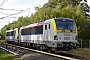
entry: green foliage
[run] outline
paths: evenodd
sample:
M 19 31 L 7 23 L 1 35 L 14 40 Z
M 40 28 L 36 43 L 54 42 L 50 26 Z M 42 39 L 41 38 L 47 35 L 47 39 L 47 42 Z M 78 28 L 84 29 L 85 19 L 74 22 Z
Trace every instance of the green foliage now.
M 7 40 L 0 40 L 0 43 L 2 43 L 6 41 Z
M 85 57 L 89 59 L 90 59 L 90 50 L 86 48 L 82 48 L 84 49 L 73 50 L 66 53 L 71 54 L 79 56 Z
M 47 16 L 46 18 L 45 14 L 49 14 L 48 15 L 49 18 L 53 18 L 57 17 L 58 18 L 59 17 L 70 18 L 74 20 L 75 20 L 78 30 L 78 35 L 79 39 L 90 39 L 89 35 L 90 37 L 90 33 L 88 33 L 90 30 L 90 22 L 85 16 L 83 12 L 83 7 L 78 3 L 82 0 L 67 0 L 69 1 L 65 0 L 49 0 L 49 2 L 45 4 L 44 5 L 42 8 L 38 7 L 35 7 L 36 12 L 34 13 L 36 14 L 32 14 L 31 17 L 23 17 L 23 16 L 18 18 L 18 20 L 16 21 L 11 22 L 13 23 L 9 23 L 9 24 L 4 26 L 1 30 L 1 34 L 3 37 L 1 38 L 5 39 L 5 31 L 11 29 L 18 27 L 25 26 L 31 23 L 32 22 L 37 22 L 38 21 L 47 19 Z
M 18 58 L 14 58 L 16 57 L 11 54 L 7 52 L 0 49 L 0 60 L 21 60 Z

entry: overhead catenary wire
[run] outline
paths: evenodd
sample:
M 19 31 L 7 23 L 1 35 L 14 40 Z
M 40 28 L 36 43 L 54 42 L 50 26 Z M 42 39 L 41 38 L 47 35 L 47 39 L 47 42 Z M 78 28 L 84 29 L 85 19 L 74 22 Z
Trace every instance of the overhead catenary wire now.
M 8 15 L 4 17 L 2 17 L 0 19 L 1 19 L 9 17 L 13 15 L 15 15 L 23 13 L 27 11 L 28 9 L 30 14 L 30 7 L 25 10 L 20 10 L 20 12 L 14 13 L 15 14 L 10 14 L 2 13 Z M 4 9 L 5 10 L 14 10 L 19 11 L 19 10 L 13 9 Z M 36 0 L 34 0 L 30 5 L 34 3 Z M 2 10 L 3 10 L 3 8 L 1 8 Z M 38 5 L 40 4 L 35 4 Z M 43 0 L 43 2 L 44 2 L 44 1 Z M 29 15 L 29 14 L 28 13 L 28 15 Z
M 28 9 L 19 11 L 19 12 L 12 14 L 8 14 L 1 12 L 0 13 L 5 14 L 8 16 L 2 17 L 0 19 L 1 19 L 14 15 L 23 13 L 30 9 L 29 7 Z
M 18 17 L 7 17 L 10 18 L 20 18 Z
M 45 1 L 38 3 L 40 4 L 35 4 L 38 5 L 39 5 L 46 1 L 47 0 L 43 0 Z
M 7 15 L 10 15 L 2 12 L 1 12 L 0 13 Z
M 3 1 L 0 5 L 0 7 L 5 3 L 9 0 L 3 0 Z
M 3 0 L 3 1 L 0 5 L 1 6 L 4 4 L 5 0 Z
M 8 1 L 9 0 L 6 0 L 5 3 Z
M 10 14 L 4 17 L 1 17 L 0 19 L 2 19 L 13 15 L 20 14 L 23 10 L 22 11 L 12 14 Z
M 46 1 L 47 0 L 43 0 L 45 1 L 38 3 L 40 4 L 36 4 L 36 6 L 41 4 L 42 3 Z M 29 11 L 27 12 L 29 12 L 27 16 L 29 16 L 30 12 L 30 8 Z
M 22 11 L 22 10 L 10 9 L 8 9 L 0 8 L 2 10 L 11 10 L 18 11 Z
M 6 18 L 10 16 L 23 13 L 30 9 L 30 7 L 25 10 L 21 10 L 21 11 L 16 13 L 7 15 L 7 14 L 6 13 L 2 13 L 5 14 L 8 16 L 2 17 L 0 19 Z M 35 0 L 29 5 L 33 4 L 36 0 Z

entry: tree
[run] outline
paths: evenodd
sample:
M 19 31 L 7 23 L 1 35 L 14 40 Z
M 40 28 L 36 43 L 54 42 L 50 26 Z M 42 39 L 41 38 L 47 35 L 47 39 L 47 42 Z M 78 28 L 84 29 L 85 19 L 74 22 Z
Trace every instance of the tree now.
M 90 18 L 90 13 L 89 15 L 90 9 L 89 11 L 90 8 L 87 3 L 87 0 L 84 0 L 79 3 L 82 5 L 83 9 L 83 11 L 86 17 L 89 18 Z
M 38 7 L 35 7 L 36 11 L 34 15 L 33 13 L 30 17 L 25 16 L 27 17 L 20 16 L 22 17 L 19 17 L 17 21 L 12 21 L 14 22 L 10 23 L 9 24 L 4 26 L 1 30 L 1 34 L 5 40 L 5 31 L 13 28 L 14 27 L 14 28 L 18 27 L 25 26 L 33 22 L 37 22 L 38 21 L 48 19 L 44 17 L 46 16 L 50 18 L 55 18 L 55 17 L 59 18 L 63 17 L 64 18 L 70 18 L 74 20 L 75 20 L 76 26 L 77 24 L 78 31 L 78 35 L 80 39 L 85 39 L 87 36 L 87 39 L 90 39 L 89 34 L 90 36 L 90 33 L 87 33 L 90 31 L 89 27 L 90 29 L 90 21 L 87 21 L 90 19 L 87 19 L 85 13 L 89 11 L 88 8 L 89 8 L 87 4 L 85 3 L 81 3 L 79 2 L 83 0 L 49 0 L 49 2 L 45 4 L 44 5 L 42 8 Z M 88 0 L 83 1 L 85 2 Z M 14 23 L 14 26 L 13 25 Z

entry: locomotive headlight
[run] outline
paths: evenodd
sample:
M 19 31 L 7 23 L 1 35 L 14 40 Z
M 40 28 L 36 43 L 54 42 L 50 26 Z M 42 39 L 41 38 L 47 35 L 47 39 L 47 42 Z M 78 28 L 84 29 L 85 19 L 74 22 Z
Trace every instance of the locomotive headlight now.
M 55 43 L 51 44 L 54 45 L 55 45 Z
M 54 40 L 58 40 L 58 36 L 56 35 L 54 35 Z

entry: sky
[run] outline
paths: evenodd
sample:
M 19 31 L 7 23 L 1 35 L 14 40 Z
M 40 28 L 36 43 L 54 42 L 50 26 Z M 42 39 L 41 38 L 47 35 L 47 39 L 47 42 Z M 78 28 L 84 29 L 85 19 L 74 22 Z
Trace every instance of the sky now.
M 4 27 L 4 25 L 6 25 L 10 22 L 11 23 L 13 21 L 17 21 L 18 19 L 18 17 L 25 16 L 23 17 L 27 16 L 30 16 L 33 12 L 34 14 L 35 10 L 34 7 L 39 6 L 37 7 L 41 7 L 47 2 L 49 1 L 47 0 L 0 0 L 0 29 Z M 90 6 L 90 0 L 87 0 L 88 5 Z M 27 9 L 28 9 L 28 10 L 27 11 Z M 25 11 L 25 12 L 24 13 L 24 11 Z M 21 12 L 21 13 L 20 14 L 20 12 Z M 9 16 L 10 15 L 12 16 Z M 15 17 L 16 17 L 16 18 L 15 19 Z M 3 19 L 2 20 L 2 18 L 3 18 Z
M 24 16 L 25 17 L 25 16 L 29 16 L 36 11 L 35 10 L 34 7 L 38 6 L 38 7 L 42 7 L 45 3 L 48 2 L 48 0 L 0 0 L 0 29 L 4 27 L 4 25 L 7 25 L 10 22 L 11 23 L 12 21 L 15 21 L 18 20 L 18 17 Z M 6 18 L 3 18 L 3 17 L 6 17 Z M 10 14 L 11 16 L 9 16 Z M 20 12 L 22 12 L 20 13 Z M 3 3 L 4 2 L 4 3 Z M 28 10 L 27 9 L 28 9 Z M 24 11 L 25 11 L 25 12 Z M 9 15 L 8 14 L 9 14 Z M 12 14 L 12 15 L 11 14 Z M 9 17 L 8 16 L 9 16 Z M 2 19 L 3 18 L 3 19 Z

